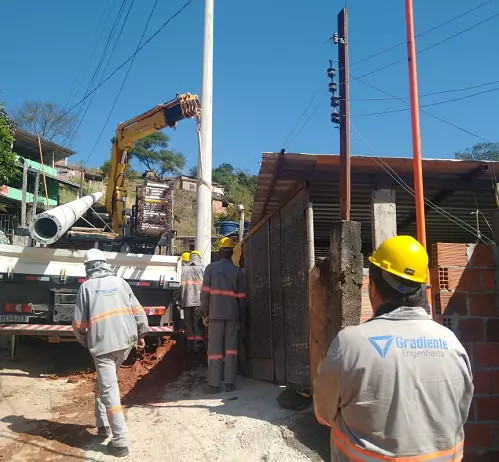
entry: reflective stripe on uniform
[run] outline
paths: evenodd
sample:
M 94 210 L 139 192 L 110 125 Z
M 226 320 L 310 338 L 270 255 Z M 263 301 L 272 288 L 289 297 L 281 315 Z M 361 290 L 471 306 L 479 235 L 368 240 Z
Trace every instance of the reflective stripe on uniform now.
M 202 286 L 201 291 L 208 293 L 211 295 L 216 295 L 227 296 L 237 298 L 245 298 L 246 294 L 242 292 L 236 292 L 228 290 L 225 290 L 213 289 L 210 287 L 206 286 Z
M 181 282 L 181 285 L 202 285 L 203 281 L 201 280 L 185 280 Z
M 230 349 L 232 350 L 226 350 L 226 355 L 237 355 L 238 353 L 238 351 L 234 349 L 235 350 Z
M 118 406 L 114 406 L 106 410 L 107 415 L 112 415 L 117 414 L 123 412 L 123 409 L 121 405 L 116 405 Z
M 105 319 L 117 316 L 124 315 L 137 315 L 144 309 L 140 306 L 133 308 L 117 308 L 105 311 L 94 316 L 90 318 L 89 322 L 80 322 L 73 319 L 72 326 L 77 329 L 85 329 L 89 328 L 93 324 L 95 324 Z
M 358 462 L 460 462 L 462 458 L 464 441 L 462 441 L 453 448 L 448 450 L 438 451 L 427 454 L 415 456 L 387 456 L 370 451 L 359 447 L 352 443 L 345 434 L 344 434 L 333 424 L 331 432 L 331 437 L 336 447 L 352 460 Z
M 211 354 L 213 355 L 208 355 L 208 360 L 223 360 L 223 354 Z

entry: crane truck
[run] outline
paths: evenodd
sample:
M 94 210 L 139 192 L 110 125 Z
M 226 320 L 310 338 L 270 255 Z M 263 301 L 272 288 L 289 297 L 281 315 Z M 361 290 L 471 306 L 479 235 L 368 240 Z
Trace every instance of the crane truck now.
M 130 217 L 126 213 L 125 171 L 128 161 L 128 154 L 136 140 L 167 127 L 174 128 L 179 120 L 200 117 L 200 103 L 197 95 L 187 93 L 179 95 L 174 99 L 120 124 L 112 141 L 111 166 L 105 198 L 106 214 L 100 218 L 112 232 L 93 233 L 91 246 L 105 251 L 106 258 L 116 274 L 128 282 L 149 318 L 151 336 L 161 337 L 162 335 L 175 332 L 175 318 L 172 305 L 173 294 L 181 286 L 181 263 L 179 258 L 172 255 L 154 255 L 154 247 L 172 233 L 172 185 L 146 179 L 137 188 L 138 195 Z M 87 279 L 83 262 L 85 249 L 71 248 L 60 248 L 59 243 L 67 239 L 75 222 L 86 214 L 103 195 L 95 193 L 36 215 L 29 228 L 30 235 L 41 247 L 0 245 L 0 334 L 11 335 L 11 355 L 15 354 L 16 336 L 23 335 L 46 337 L 51 342 L 57 343 L 74 337 L 71 325 L 79 285 Z

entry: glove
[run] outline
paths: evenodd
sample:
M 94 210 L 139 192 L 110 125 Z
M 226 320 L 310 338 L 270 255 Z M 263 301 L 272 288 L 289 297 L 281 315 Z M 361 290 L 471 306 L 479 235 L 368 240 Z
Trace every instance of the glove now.
M 203 316 L 203 324 L 206 328 L 209 324 L 209 319 L 206 315 L 206 317 Z

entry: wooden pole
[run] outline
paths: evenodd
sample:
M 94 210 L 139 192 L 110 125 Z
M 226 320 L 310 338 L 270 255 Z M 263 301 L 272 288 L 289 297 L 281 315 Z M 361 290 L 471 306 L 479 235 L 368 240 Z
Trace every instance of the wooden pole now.
M 42 148 L 40 135 L 38 133 L 38 140 L 40 156 L 41 166 L 45 192 L 46 204 L 46 209 L 49 209 L 49 205 L 48 194 L 46 178 L 44 170 L 44 165 Z
M 22 190 L 21 213 L 21 227 L 26 228 L 26 218 L 27 200 L 27 196 L 28 174 L 28 163 L 27 159 L 24 159 L 23 169 Z
M 340 120 L 340 216 L 341 220 L 350 220 L 351 202 L 351 179 L 350 156 L 350 124 L 349 101 L 349 69 L 348 46 L 348 26 L 347 11 L 344 7 L 338 15 L 338 30 L 339 40 L 338 49 L 339 71 Z
M 426 235 L 423 178 L 420 133 L 418 89 L 414 26 L 413 0 L 405 0 L 408 69 L 410 93 L 410 106 L 412 135 L 415 200 L 417 235 L 418 240 L 425 249 L 427 248 Z M 428 270 L 426 292 L 427 302 L 431 312 L 431 293 L 429 275 Z

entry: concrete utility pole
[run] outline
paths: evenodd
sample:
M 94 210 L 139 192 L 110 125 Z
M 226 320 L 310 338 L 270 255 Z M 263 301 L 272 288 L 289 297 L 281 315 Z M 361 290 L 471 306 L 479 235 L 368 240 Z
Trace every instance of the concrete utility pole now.
M 244 236 L 244 232 L 245 212 L 245 208 L 243 204 L 239 204 L 237 207 L 239 214 L 239 242 L 242 242 Z
M 202 81 L 201 100 L 202 106 L 198 163 L 197 199 L 196 204 L 196 237 L 195 241 L 196 249 L 201 253 L 203 264 L 209 264 L 211 260 L 211 244 L 212 192 L 212 122 L 213 100 L 213 32 L 214 10 L 214 0 L 205 0 L 203 46 L 202 69 Z
M 348 47 L 348 26 L 347 11 L 344 7 L 338 15 L 338 47 L 339 81 L 340 113 L 340 207 L 340 218 L 343 220 L 350 220 L 351 202 L 350 143 L 350 113 L 349 109 L 350 105 L 349 94 L 349 70 Z

